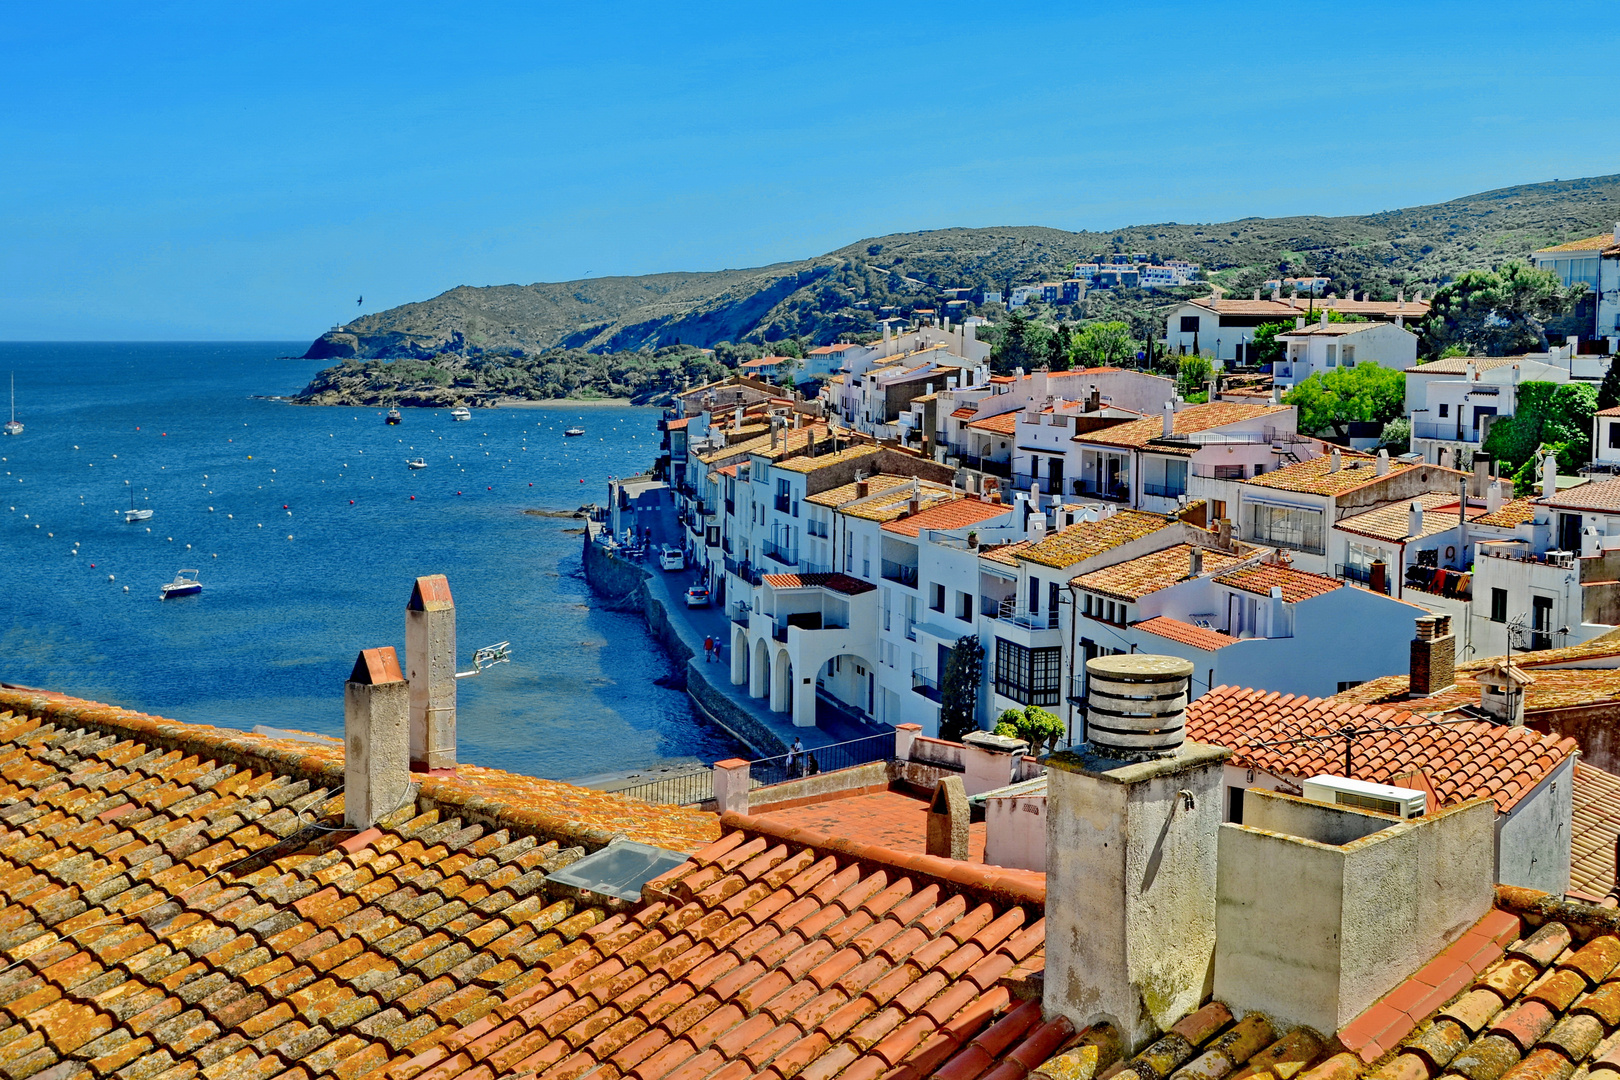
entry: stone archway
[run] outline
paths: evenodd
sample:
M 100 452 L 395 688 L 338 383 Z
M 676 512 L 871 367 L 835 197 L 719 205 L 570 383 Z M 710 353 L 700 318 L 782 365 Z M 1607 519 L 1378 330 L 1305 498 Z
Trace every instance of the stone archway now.
M 734 626 L 730 654 L 730 680 L 732 685 L 743 686 L 749 682 L 750 653 L 746 630 L 739 626 Z
M 756 698 L 765 698 L 769 696 L 771 671 L 769 651 L 765 638 L 761 637 L 755 641 L 753 648 L 753 657 L 749 666 L 748 683 L 750 696 Z
M 777 712 L 792 712 L 793 671 L 793 665 L 786 649 L 777 650 L 770 680 L 770 709 Z

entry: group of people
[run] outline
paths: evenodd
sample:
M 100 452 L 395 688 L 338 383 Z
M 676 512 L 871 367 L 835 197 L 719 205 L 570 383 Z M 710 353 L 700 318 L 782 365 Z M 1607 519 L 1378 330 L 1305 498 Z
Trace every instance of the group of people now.
M 722 646 L 721 642 L 712 636 L 709 636 L 704 639 L 705 658 L 706 662 L 721 660 L 721 650 Z

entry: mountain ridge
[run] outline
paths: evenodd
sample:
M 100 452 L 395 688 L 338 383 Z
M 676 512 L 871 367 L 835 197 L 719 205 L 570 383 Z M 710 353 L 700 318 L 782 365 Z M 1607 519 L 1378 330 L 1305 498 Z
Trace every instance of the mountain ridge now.
M 1202 265 L 1221 286 L 1241 291 L 1276 273 L 1328 275 L 1337 286 L 1392 297 L 1397 290 L 1432 289 L 1464 270 L 1487 267 L 1542 247 L 1606 231 L 1620 216 L 1620 174 L 1511 186 L 1426 205 L 1344 216 L 1301 215 L 1191 224 L 1167 222 L 1074 232 L 1043 226 L 946 227 L 862 239 L 824 254 L 751 268 L 668 272 L 517 285 L 456 286 L 434 297 L 363 316 L 320 336 L 305 355 L 313 359 L 424 359 L 445 353 L 531 355 L 562 348 L 607 353 L 734 341 L 769 343 L 794 336 L 813 345 L 876 330 L 883 305 L 903 306 L 940 288 L 1001 286 L 1067 277 L 1074 262 L 1109 251 L 1147 251 L 1161 258 L 1185 258 Z M 1096 290 L 1072 318 L 1123 317 L 1144 327 L 1186 292 L 1137 295 Z

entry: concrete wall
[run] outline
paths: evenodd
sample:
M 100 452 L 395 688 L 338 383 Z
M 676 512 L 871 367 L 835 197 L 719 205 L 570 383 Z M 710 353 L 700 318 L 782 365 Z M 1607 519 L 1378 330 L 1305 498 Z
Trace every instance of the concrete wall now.
M 1569 757 L 1509 814 L 1501 816 L 1497 823 L 1496 880 L 1502 884 L 1526 887 L 1560 895 L 1569 888 L 1572 822 L 1572 780 L 1575 757 Z
M 1129 764 L 1082 751 L 1065 751 L 1048 757 L 1047 921 L 1044 1005 L 1048 1015 L 1062 1014 L 1079 1028 L 1102 1020 L 1114 1024 L 1130 1053 L 1202 1003 L 1210 992 L 1215 944 L 1215 856 L 1221 809 L 1221 767 L 1230 751 L 1188 742 L 1173 757 Z M 1264 872 L 1267 888 L 1285 879 Z
M 1237 1010 L 1263 1010 L 1282 1026 L 1305 1024 L 1324 1032 L 1334 1032 L 1462 934 L 1490 908 L 1493 896 L 1494 803 L 1483 799 L 1403 822 L 1338 807 L 1274 806 L 1275 802 L 1305 803 L 1289 796 L 1253 790 L 1245 794 L 1244 816 L 1331 838 L 1363 836 L 1336 844 L 1248 825 L 1224 825 L 1220 830 L 1214 994 Z M 1331 825 L 1329 814 L 1345 815 L 1349 821 Z
M 986 864 L 1044 872 L 1046 868 L 1047 794 L 1043 792 L 990 798 L 985 801 L 986 815 L 986 842 L 984 860 Z

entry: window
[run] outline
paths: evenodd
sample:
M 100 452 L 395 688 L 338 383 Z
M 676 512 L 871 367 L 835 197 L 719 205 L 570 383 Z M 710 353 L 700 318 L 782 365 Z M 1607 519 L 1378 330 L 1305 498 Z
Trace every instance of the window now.
M 957 592 L 957 619 L 967 622 L 973 621 L 973 594 Z
M 1240 480 L 1244 478 L 1244 465 L 1213 465 L 1214 478 L 1222 480 Z
M 1200 316 L 1182 316 L 1180 319 L 1180 332 L 1184 334 L 1189 333 L 1197 333 L 1200 329 Z
M 1319 554 L 1323 553 L 1323 537 L 1322 512 L 1318 510 L 1249 503 L 1247 507 L 1250 513 L 1249 538 L 1256 542 Z
M 1445 403 L 1438 404 L 1437 413 L 1438 417 L 1447 417 L 1449 414 L 1449 404 Z
M 1209 519 L 1211 523 L 1227 518 L 1226 517 L 1227 512 L 1225 500 L 1212 500 L 1209 503 Z
M 942 612 L 945 610 L 945 602 L 946 590 L 943 584 L 936 583 L 930 584 L 930 608 L 935 611 Z
M 1060 701 L 1061 689 L 1062 647 L 1032 649 L 997 637 L 996 642 L 995 673 L 995 692 L 1024 705 L 1055 705 Z
M 1507 619 L 1507 607 L 1508 599 L 1506 589 L 1492 588 L 1490 599 L 1490 622 L 1505 623 Z
M 1326 346 L 1326 366 L 1331 368 L 1336 366 L 1337 362 L 1337 345 L 1330 344 Z
M 1553 601 L 1551 597 L 1537 596 L 1532 598 L 1532 625 L 1531 650 L 1547 650 L 1552 647 L 1552 615 Z
M 1608 436 L 1608 448 L 1620 448 L 1620 423 L 1612 422 L 1607 424 Z
M 1243 820 L 1243 801 L 1245 788 L 1235 786 L 1228 788 L 1227 822 L 1241 825 Z

